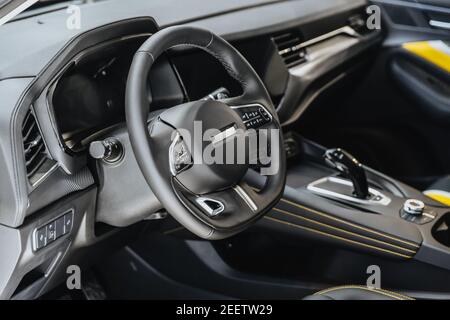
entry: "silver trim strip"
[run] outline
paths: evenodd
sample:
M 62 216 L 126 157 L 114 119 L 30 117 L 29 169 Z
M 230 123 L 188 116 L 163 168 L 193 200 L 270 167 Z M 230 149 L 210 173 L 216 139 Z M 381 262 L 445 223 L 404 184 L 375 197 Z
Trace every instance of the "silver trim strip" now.
M 297 50 L 316 44 L 334 37 L 343 34 L 345 34 L 352 37 L 358 37 L 359 35 L 352 27 L 348 26 L 344 26 L 335 30 L 312 39 L 302 43 L 292 48 L 293 50 Z
M 39 1 L 37 0 L 28 0 L 22 3 L 14 9 L 2 17 L 0 17 L 0 26 L 6 23 L 18 15 L 37 2 Z M 4 7 L 0 8 L 0 9 L 4 9 Z M 8 4 L 10 3 L 6 3 L 6 5 Z
M 241 186 L 237 185 L 233 188 L 239 196 L 243 199 L 250 208 L 252 210 L 256 212 L 258 209 L 257 205 L 254 202 L 244 189 Z
M 439 28 L 446 29 L 450 30 L 450 22 L 446 22 L 435 20 L 430 20 L 429 23 L 430 26 Z
M 33 103 L 30 107 L 29 111 L 34 118 L 43 142 L 45 147 L 46 153 L 46 155 L 49 161 L 54 161 L 56 162 L 55 163 L 47 172 L 42 175 L 39 179 L 32 183 L 28 180 L 30 184 L 33 189 L 36 188 L 50 176 L 54 171 L 60 167 L 60 163 L 54 160 L 54 159 L 50 152 L 50 148 L 48 146 L 43 132 L 44 132 L 41 128 L 40 121 L 38 118 L 37 114 L 36 114 L 34 105 Z M 25 151 L 23 148 L 23 153 L 25 156 Z
M 34 188 L 35 188 L 39 185 L 45 180 L 58 168 L 59 168 L 59 164 L 56 162 L 50 169 L 37 180 L 33 183 L 30 185 Z
M 348 180 L 335 177 L 326 177 L 313 182 L 307 186 L 307 190 L 317 194 L 339 200 L 344 200 L 356 203 L 370 205 L 381 205 L 386 206 L 391 203 L 391 199 L 377 190 L 369 187 L 369 193 L 375 197 L 379 197 L 379 200 L 371 199 L 367 199 L 367 200 L 345 195 L 332 191 L 319 187 L 319 185 L 328 182 L 349 186 L 353 186 L 352 182 Z
M 431 219 L 435 219 L 437 217 L 434 215 L 430 214 L 426 212 L 425 213 L 424 211 L 423 216 L 425 216 Z

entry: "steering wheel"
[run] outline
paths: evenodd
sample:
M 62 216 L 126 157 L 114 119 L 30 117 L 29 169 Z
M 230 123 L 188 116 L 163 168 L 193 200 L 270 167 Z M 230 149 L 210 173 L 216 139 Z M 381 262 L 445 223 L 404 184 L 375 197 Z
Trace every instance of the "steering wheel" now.
M 148 184 L 165 209 L 183 226 L 201 238 L 212 240 L 224 239 L 245 229 L 270 210 L 281 199 L 286 179 L 286 162 L 280 123 L 277 114 L 266 89 L 257 74 L 241 54 L 225 40 L 209 31 L 189 26 L 176 26 L 164 29 L 151 36 L 135 53 L 128 77 L 126 92 L 126 120 L 132 147 L 140 169 Z M 148 74 L 155 60 L 167 50 L 180 46 L 194 47 L 206 51 L 219 61 L 231 77 L 237 80 L 243 91 L 242 95 L 221 100 L 199 100 L 186 103 L 167 109 L 149 122 L 151 95 L 148 88 Z M 249 168 L 251 155 L 261 154 L 260 148 L 270 149 L 270 166 L 277 169 L 268 176 L 262 190 L 254 190 L 243 180 Z M 243 155 L 228 146 L 239 141 L 245 141 L 245 162 L 235 160 Z M 216 159 L 230 159 L 235 161 L 203 161 L 202 157 L 208 149 Z M 258 135 L 259 143 L 249 143 L 251 135 Z M 266 132 L 266 143 L 261 143 L 260 132 Z M 201 67 L 197 66 L 200 73 Z

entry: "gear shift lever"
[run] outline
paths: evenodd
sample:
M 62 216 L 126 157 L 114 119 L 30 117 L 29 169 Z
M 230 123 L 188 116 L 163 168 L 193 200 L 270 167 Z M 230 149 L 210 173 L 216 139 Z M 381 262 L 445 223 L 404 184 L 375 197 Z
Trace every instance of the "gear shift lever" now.
M 345 176 L 352 181 L 354 189 L 354 193 L 357 198 L 362 199 L 367 199 L 369 196 L 368 184 L 367 179 L 364 168 L 360 162 L 350 154 L 344 150 L 337 148 L 339 149 L 332 149 L 325 151 L 324 158 L 327 163 L 328 164 L 339 171 Z

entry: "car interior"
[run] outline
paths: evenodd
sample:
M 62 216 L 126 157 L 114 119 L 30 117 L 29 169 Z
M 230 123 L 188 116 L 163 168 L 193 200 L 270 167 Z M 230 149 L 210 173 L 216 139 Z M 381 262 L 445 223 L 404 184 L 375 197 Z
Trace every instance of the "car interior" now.
M 0 27 L 0 299 L 25 300 L 181 299 L 372 300 L 450 300 L 450 15 L 450 2 L 446 0 L 110 0 L 76 1 L 81 16 L 79 29 L 66 26 L 71 1 L 40 1 Z M 193 148 L 206 148 L 235 134 L 236 130 L 275 131 L 281 134 L 268 140 L 275 148 L 261 142 L 253 151 L 267 150 L 277 171 L 270 175 L 261 174 L 267 167 L 260 158 L 255 164 L 222 164 L 190 163 Z M 187 143 L 186 133 L 194 133 L 196 121 L 206 129 L 219 129 L 220 133 L 193 146 Z M 82 278 L 81 290 L 68 290 L 66 283 L 70 266 L 80 266 Z M 373 265 L 380 269 L 380 288 L 368 288 L 366 283 Z

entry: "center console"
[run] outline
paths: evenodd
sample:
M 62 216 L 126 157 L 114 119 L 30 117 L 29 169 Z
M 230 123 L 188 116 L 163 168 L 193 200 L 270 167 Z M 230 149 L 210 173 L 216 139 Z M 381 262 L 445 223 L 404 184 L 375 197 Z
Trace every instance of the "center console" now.
M 450 270 L 450 208 L 426 196 L 420 191 L 361 164 L 353 157 L 343 150 L 337 149 L 330 150 L 298 136 L 288 136 L 286 139 L 289 164 L 286 187 L 283 198 L 265 217 L 261 223 L 266 227 L 299 238 L 308 238 L 332 245 L 388 258 L 404 260 L 413 259 Z M 249 179 L 258 189 L 265 182 L 257 176 L 250 175 Z

